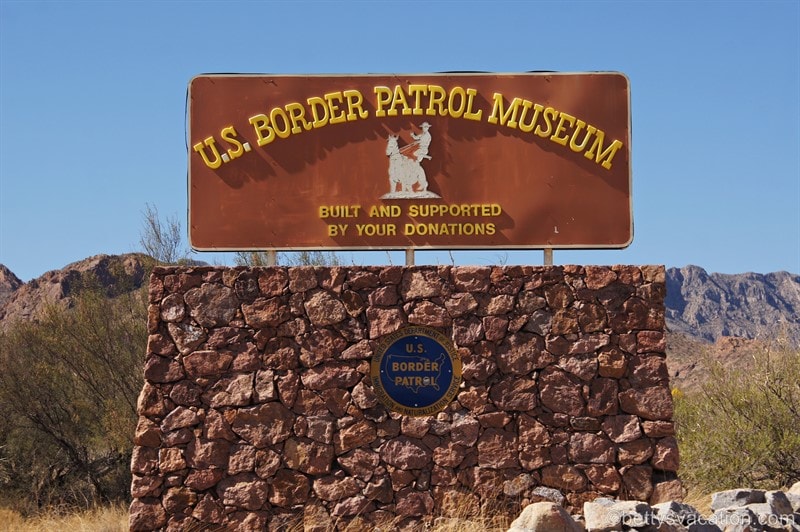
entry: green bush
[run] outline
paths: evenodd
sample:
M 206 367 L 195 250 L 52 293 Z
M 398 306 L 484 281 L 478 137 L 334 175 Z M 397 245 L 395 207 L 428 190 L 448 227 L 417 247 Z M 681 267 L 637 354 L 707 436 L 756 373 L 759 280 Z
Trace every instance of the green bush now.
M 142 370 L 147 338 L 146 288 L 109 298 L 103 290 L 84 279 L 79 293 L 73 296 L 71 308 L 53 305 L 35 322 L 19 322 L 0 337 L 0 447 L 0 502 L 25 512 L 52 505 L 89 506 L 95 503 L 127 499 L 130 485 L 129 467 L 136 421 L 136 400 L 142 385 Z
M 702 390 L 691 394 L 675 393 L 675 415 L 681 460 L 680 478 L 689 486 L 707 492 L 742 487 L 774 489 L 790 485 L 800 479 L 800 363 L 800 350 L 784 343 L 759 350 L 753 357 L 730 368 L 708 358 L 705 362 L 711 373 Z

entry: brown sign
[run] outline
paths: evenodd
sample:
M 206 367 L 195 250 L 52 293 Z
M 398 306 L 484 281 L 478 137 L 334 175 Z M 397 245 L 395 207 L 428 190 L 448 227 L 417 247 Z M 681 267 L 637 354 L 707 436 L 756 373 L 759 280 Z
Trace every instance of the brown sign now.
M 189 221 L 191 246 L 201 250 L 289 249 L 508 248 L 623 248 L 632 240 L 629 81 L 621 73 L 522 73 L 512 74 L 343 75 L 333 76 L 251 75 L 204 75 L 192 79 L 189 89 Z

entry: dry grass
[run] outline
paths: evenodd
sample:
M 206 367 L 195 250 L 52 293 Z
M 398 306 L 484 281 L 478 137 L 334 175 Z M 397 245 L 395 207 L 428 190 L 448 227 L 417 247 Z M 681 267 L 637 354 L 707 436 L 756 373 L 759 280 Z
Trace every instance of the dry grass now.
M 6 508 L 0 508 L 0 532 L 50 532 L 54 531 L 83 532 L 128 532 L 128 505 L 113 505 L 75 513 L 53 510 L 34 517 L 24 517 L 19 512 Z M 435 517 L 428 532 L 501 532 L 507 530 L 516 515 L 510 515 L 501 508 L 489 505 L 480 510 L 468 507 L 457 508 L 447 516 Z M 692 506 L 705 516 L 713 514 L 710 507 L 712 495 L 690 485 L 683 502 Z M 360 532 L 368 529 L 388 531 L 394 528 L 390 523 L 376 528 L 367 526 L 357 518 L 345 528 L 345 532 Z M 286 528 L 285 532 L 302 532 L 304 528 L 299 515 L 298 520 Z
M 714 513 L 711 509 L 712 494 L 699 490 L 692 486 L 688 486 L 688 492 L 684 498 L 683 502 L 693 507 L 700 512 L 703 516 L 709 517 Z
M 124 532 L 128 530 L 128 506 L 116 505 L 97 508 L 81 512 L 67 513 L 52 510 L 44 514 L 33 517 L 24 517 L 18 512 L 4 508 L 0 508 L 0 532 L 50 532 L 54 531 L 85 532 Z
M 128 505 L 115 505 L 74 513 L 52 510 L 36 517 L 24 517 L 18 512 L 5 508 L 0 508 L 0 532 L 47 532 L 58 531 L 81 532 L 128 532 Z M 493 510 L 475 512 L 474 509 L 463 509 L 465 514 L 470 513 L 480 515 L 440 517 L 435 519 L 429 532 L 485 532 L 506 531 L 512 519 Z M 368 529 L 356 519 L 346 530 L 361 531 Z M 300 522 L 294 526 L 289 526 L 286 532 L 302 532 L 303 526 Z M 392 525 L 377 528 L 380 530 L 393 530 Z
M 444 518 L 437 518 L 434 522 L 431 532 L 496 532 L 506 531 L 509 527 L 511 520 L 504 517 L 498 517 L 493 519 L 487 518 L 478 519 Z

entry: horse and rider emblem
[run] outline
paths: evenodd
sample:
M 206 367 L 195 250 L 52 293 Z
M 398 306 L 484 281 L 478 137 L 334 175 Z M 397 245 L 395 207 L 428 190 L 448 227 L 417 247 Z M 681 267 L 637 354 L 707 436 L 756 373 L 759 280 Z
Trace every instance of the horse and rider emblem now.
M 431 126 L 427 121 L 420 125 L 421 132 L 418 134 L 411 132 L 412 142 L 400 147 L 398 135 L 390 135 L 387 141 L 386 154 L 389 159 L 389 177 L 390 191 L 380 199 L 441 198 L 438 194 L 428 190 L 428 180 L 422 163 L 426 160 L 431 160 L 428 150 L 431 142 L 431 135 L 429 131 Z

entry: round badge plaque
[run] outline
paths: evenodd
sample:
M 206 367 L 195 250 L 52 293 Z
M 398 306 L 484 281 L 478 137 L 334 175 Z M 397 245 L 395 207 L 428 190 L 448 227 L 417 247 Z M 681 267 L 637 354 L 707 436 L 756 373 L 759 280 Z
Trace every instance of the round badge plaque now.
M 444 409 L 457 395 L 461 381 L 461 360 L 449 338 L 434 328 L 422 326 L 414 326 L 401 329 L 387 336 L 371 360 L 371 380 L 377 397 L 388 409 L 405 415 L 418 416 L 427 416 L 435 414 Z

